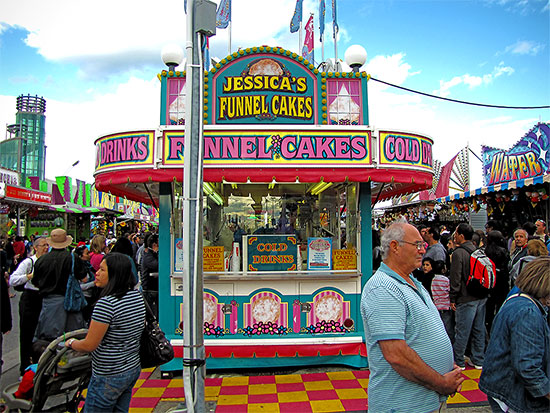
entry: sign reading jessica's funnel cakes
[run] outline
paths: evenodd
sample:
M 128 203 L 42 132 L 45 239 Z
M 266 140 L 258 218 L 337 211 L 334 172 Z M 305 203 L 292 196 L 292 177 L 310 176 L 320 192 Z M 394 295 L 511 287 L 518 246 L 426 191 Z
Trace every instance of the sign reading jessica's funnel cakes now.
M 315 116 L 314 100 L 316 92 L 315 87 L 316 79 L 300 65 L 291 59 L 256 56 L 252 56 L 248 59 L 243 59 L 229 66 L 214 76 L 216 82 L 215 117 L 215 123 L 226 123 L 230 122 L 245 123 L 256 123 L 261 120 L 270 123 L 304 123 L 313 124 Z

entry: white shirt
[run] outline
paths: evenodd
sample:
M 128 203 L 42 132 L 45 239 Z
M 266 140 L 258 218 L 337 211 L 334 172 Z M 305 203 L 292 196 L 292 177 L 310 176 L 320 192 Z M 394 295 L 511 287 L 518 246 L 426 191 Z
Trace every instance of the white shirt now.
M 30 289 L 28 290 L 38 291 L 38 288 L 33 285 L 32 283 L 28 282 L 29 280 L 27 276 L 30 273 L 34 271 L 34 265 L 37 259 L 36 255 L 34 255 L 29 258 L 27 258 L 21 262 L 17 268 L 10 276 L 9 283 L 10 287 L 18 286 L 24 284 L 24 289 Z

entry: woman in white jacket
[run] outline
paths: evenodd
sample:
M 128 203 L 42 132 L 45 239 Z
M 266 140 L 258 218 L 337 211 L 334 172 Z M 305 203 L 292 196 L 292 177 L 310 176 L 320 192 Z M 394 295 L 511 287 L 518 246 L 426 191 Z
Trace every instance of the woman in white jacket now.
M 42 306 L 42 299 L 38 292 L 38 288 L 28 281 L 32 280 L 34 269 L 34 264 L 37 259 L 48 252 L 49 246 L 47 239 L 44 237 L 39 237 L 34 240 L 33 246 L 35 250 L 35 254 L 21 262 L 16 269 L 10 276 L 9 285 L 14 287 L 19 286 L 23 286 L 23 291 L 19 303 L 19 320 L 20 342 L 20 376 L 24 374 L 27 367 L 38 360 L 33 360 L 32 344 L 35 331 Z

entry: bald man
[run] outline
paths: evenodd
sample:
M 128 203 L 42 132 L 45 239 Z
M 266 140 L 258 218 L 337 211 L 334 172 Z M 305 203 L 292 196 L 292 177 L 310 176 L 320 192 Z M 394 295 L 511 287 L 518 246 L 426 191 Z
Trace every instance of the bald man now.
M 366 335 L 370 375 L 368 390 L 369 412 L 414 412 L 418 413 L 437 411 L 446 404 L 447 396 L 459 390 L 464 378 L 459 367 L 453 363 L 453 349 L 440 316 L 427 291 L 411 274 L 413 270 L 421 266 L 422 257 L 425 252 L 424 241 L 416 228 L 406 223 L 395 223 L 383 232 L 381 242 L 383 262 L 377 272 L 369 279 L 362 293 L 361 309 Z

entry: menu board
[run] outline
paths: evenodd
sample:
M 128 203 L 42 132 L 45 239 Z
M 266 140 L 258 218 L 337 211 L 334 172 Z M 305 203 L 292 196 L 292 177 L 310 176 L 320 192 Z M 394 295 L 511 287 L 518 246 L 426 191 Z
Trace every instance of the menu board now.
M 314 237 L 312 238 L 308 238 L 308 243 L 307 266 L 308 270 L 330 270 L 332 266 L 332 238 L 320 238 Z

